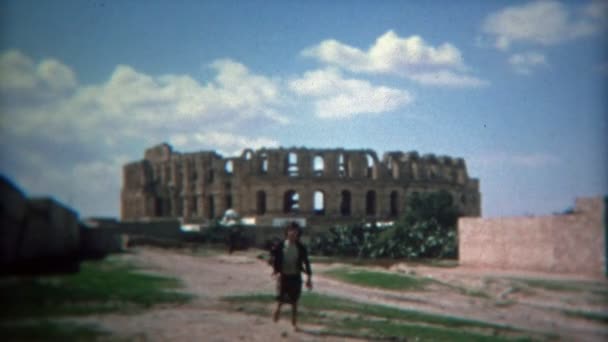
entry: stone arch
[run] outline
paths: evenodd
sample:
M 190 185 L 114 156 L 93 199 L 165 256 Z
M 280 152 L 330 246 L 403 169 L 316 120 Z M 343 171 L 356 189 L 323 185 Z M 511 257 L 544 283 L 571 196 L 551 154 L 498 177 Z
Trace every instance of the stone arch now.
M 326 198 L 325 193 L 321 190 L 316 190 L 313 195 L 313 205 L 314 213 L 317 215 L 325 215 L 326 211 Z
M 366 194 L 365 203 L 366 211 L 366 215 L 371 216 L 375 216 L 376 214 L 376 191 L 372 190 L 368 190 Z
M 420 173 L 419 166 L 417 162 L 412 162 L 411 167 L 412 179 L 417 180 L 419 179 Z
M 366 150 L 365 153 L 366 167 L 364 171 L 364 175 L 368 178 L 373 179 L 377 179 L 377 166 L 379 162 L 378 158 L 375 152 L 370 150 Z
M 258 190 L 256 194 L 256 213 L 259 215 L 264 215 L 266 212 L 266 192 L 262 190 Z
M 313 161 L 313 174 L 316 176 L 323 176 L 325 169 L 325 162 L 324 157 L 320 154 L 318 154 L 314 156 Z
M 337 165 L 338 169 L 338 176 L 342 178 L 347 176 L 348 174 L 349 176 L 348 167 L 348 162 L 346 157 L 344 153 L 340 153 L 338 156 L 338 161 Z
M 297 177 L 299 174 L 298 155 L 295 151 L 291 151 L 287 153 L 285 163 L 285 174 L 290 177 Z
M 252 159 L 254 154 L 252 150 L 250 149 L 246 149 L 242 152 L 241 157 L 242 159 L 246 160 L 250 160 Z
M 232 195 L 229 193 L 225 195 L 225 208 L 228 209 L 232 209 L 233 207 L 233 202 Z
M 268 155 L 266 152 L 262 152 L 259 156 L 259 170 L 261 174 L 267 174 L 268 172 L 269 167 L 268 162 Z
M 395 190 L 390 193 L 389 210 L 389 215 L 392 217 L 397 217 L 399 214 L 399 195 L 398 191 Z
M 216 217 L 215 212 L 215 204 L 214 197 L 213 195 L 209 195 L 207 199 L 207 209 L 208 217 L 209 219 L 213 219 Z
M 234 163 L 232 159 L 230 159 L 226 161 L 224 167 L 225 173 L 228 175 L 232 175 L 234 171 Z
M 298 193 L 294 190 L 290 189 L 284 193 L 283 200 L 283 212 L 286 213 L 298 213 L 300 209 L 300 203 L 299 205 L 300 198 Z
M 341 193 L 340 210 L 340 214 L 343 216 L 350 216 L 352 212 L 351 207 L 352 197 L 351 192 L 347 190 L 343 190 Z

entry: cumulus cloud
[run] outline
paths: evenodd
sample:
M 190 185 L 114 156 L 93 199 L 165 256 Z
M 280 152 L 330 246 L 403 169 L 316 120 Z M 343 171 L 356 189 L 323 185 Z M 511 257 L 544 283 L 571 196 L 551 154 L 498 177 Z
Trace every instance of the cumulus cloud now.
M 413 101 L 413 97 L 408 91 L 382 86 L 374 86 L 369 82 L 362 80 L 344 78 L 341 72 L 336 69 L 331 68 L 306 72 L 301 78 L 290 80 L 289 85 L 290 89 L 298 95 L 313 98 L 316 116 L 325 119 L 342 119 L 351 118 L 356 115 L 374 113 L 390 112 L 406 105 Z
M 280 146 L 277 140 L 265 137 L 259 137 L 253 138 L 225 132 L 206 132 L 204 133 L 180 134 L 173 135 L 170 139 L 170 143 L 176 147 L 187 147 L 191 149 L 214 149 L 219 153 L 228 156 L 239 155 L 245 148 L 258 149 L 264 147 L 270 148 Z
M 90 214 L 117 213 L 121 167 L 127 161 L 141 158 L 143 149 L 175 136 L 175 142 L 181 147 L 189 149 L 201 146 L 231 154 L 244 147 L 277 146 L 279 142 L 263 137 L 252 137 L 251 125 L 281 125 L 289 122 L 286 116 L 279 114 L 284 104 L 280 81 L 254 73 L 241 63 L 227 59 L 215 61 L 208 66 L 214 71 L 214 78 L 202 83 L 189 75 L 149 75 L 127 65 L 118 65 L 104 83 L 81 85 L 70 67 L 54 59 L 36 61 L 19 51 L 12 50 L 0 53 L 0 157 L 0 172 L 13 177 L 27 190 L 37 193 L 48 193 Z
M 530 75 L 533 69 L 542 66 L 547 66 L 548 64 L 543 54 L 536 52 L 525 52 L 527 53 L 514 54 L 509 58 L 508 62 L 513 68 L 515 72 L 525 75 Z
M 483 23 L 482 31 L 494 38 L 495 47 L 502 50 L 507 50 L 515 43 L 526 43 L 546 46 L 556 44 L 573 39 L 591 35 L 600 31 L 605 25 L 607 14 L 605 2 L 593 2 L 575 13 L 569 11 L 567 7 L 556 1 L 536 1 L 524 5 L 508 7 L 487 17 Z
M 432 85 L 454 87 L 480 87 L 488 85 L 489 82 L 468 75 L 458 74 L 448 70 L 441 70 L 434 72 L 420 73 L 411 75 L 410 78 L 424 85 Z
M 303 56 L 314 58 L 325 64 L 355 73 L 384 74 L 391 74 L 409 78 L 415 81 L 426 78 L 429 73 L 441 72 L 446 73 L 448 69 L 452 74 L 466 72 L 466 67 L 460 50 L 450 43 L 444 43 L 438 46 L 432 46 L 419 36 L 415 35 L 405 38 L 399 37 L 394 31 L 389 30 L 378 38 L 366 51 L 348 45 L 333 39 L 326 40 L 301 52 Z M 431 85 L 453 85 L 462 80 L 461 86 L 470 86 L 473 76 L 458 75 L 449 79 L 445 84 L 439 81 L 423 83 Z M 472 83 L 481 83 L 481 79 Z
M 54 59 L 46 59 L 38 63 L 36 63 L 30 58 L 17 50 L 10 50 L 0 54 L 0 95 L 3 103 L 18 101 L 23 102 L 45 100 L 53 97 L 62 95 L 74 89 L 78 85 L 74 72 L 68 67 Z

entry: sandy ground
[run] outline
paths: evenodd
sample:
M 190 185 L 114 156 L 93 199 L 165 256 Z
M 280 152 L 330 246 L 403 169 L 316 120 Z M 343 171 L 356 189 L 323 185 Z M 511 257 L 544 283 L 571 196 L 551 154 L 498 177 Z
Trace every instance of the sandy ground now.
M 269 307 L 268 318 L 231 311 L 218 299 L 223 296 L 248 293 L 273 292 L 276 284 L 270 275 L 271 269 L 265 262 L 256 258 L 260 251 L 238 252 L 231 255 L 213 254 L 203 257 L 184 251 L 171 251 L 153 248 L 139 248 L 122 257 L 147 270 L 179 278 L 184 282 L 185 291 L 197 297 L 186 305 L 159 306 L 138 315 L 126 315 L 112 314 L 87 317 L 84 321 L 100 325 L 117 336 L 137 341 L 346 341 L 344 337 L 331 337 L 319 335 L 319 327 L 301 325 L 302 331 L 294 333 L 289 322 L 289 312 L 285 310 L 280 322 L 274 324 L 270 317 L 273 308 Z M 412 274 L 436 279 L 451 286 L 434 285 L 424 292 L 400 292 L 367 288 L 345 284 L 323 276 L 322 271 L 341 265 L 313 264 L 314 291 L 357 301 L 486 321 L 543 333 L 556 333 L 565 341 L 608 341 L 608 326 L 595 321 L 563 314 L 563 310 L 607 313 L 608 309 L 595 298 L 592 290 L 608 286 L 606 279 L 566 278 L 589 283 L 589 291 L 553 291 L 527 288 L 517 281 L 519 277 L 567 280 L 563 277 L 533 273 L 513 273 L 490 270 L 417 266 L 403 264 L 395 265 L 389 270 L 377 268 L 382 271 Z M 463 288 L 482 291 L 491 297 L 481 297 L 463 293 Z

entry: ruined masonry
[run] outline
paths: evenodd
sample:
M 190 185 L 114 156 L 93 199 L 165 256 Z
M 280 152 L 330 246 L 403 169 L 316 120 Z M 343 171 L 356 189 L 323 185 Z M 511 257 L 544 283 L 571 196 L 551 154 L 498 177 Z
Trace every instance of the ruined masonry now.
M 170 145 L 164 143 L 145 150 L 144 160 L 127 164 L 123 168 L 123 186 L 121 196 L 121 216 L 123 220 L 163 217 L 183 218 L 186 222 L 202 222 L 221 217 L 227 209 L 233 209 L 242 216 L 254 218 L 257 225 L 269 225 L 285 219 L 304 219 L 307 225 L 321 225 L 325 223 L 348 223 L 364 219 L 377 220 L 389 220 L 401 215 L 409 193 L 445 190 L 452 194 L 454 201 L 465 216 L 480 216 L 479 179 L 469 178 L 464 159 L 430 155 L 419 156 L 416 152 L 386 152 L 380 161 L 373 150 L 283 148 L 244 150 L 240 157 L 225 158 L 213 151 L 186 153 L 175 152 Z

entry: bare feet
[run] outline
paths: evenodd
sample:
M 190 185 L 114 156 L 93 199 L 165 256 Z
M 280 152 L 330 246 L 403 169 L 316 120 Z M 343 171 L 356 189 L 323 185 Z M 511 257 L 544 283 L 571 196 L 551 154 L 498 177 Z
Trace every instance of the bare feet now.
M 273 314 L 273 320 L 274 322 L 278 322 L 280 316 L 280 312 L 279 309 L 275 309 L 274 313 Z

